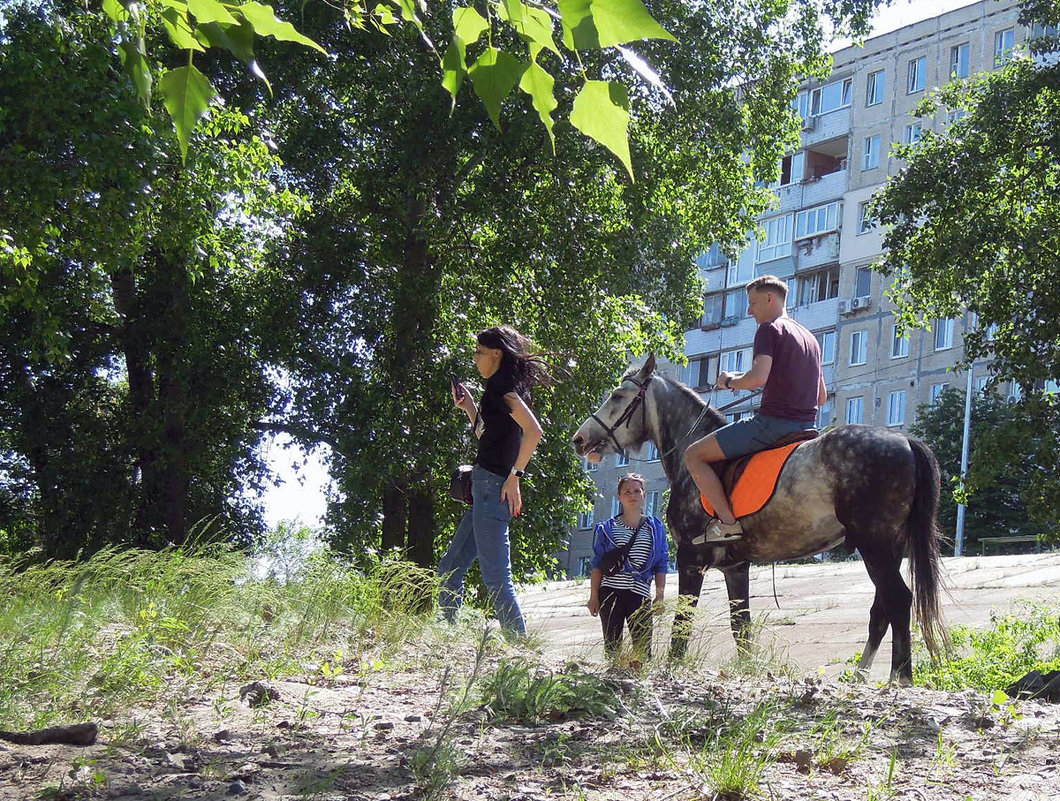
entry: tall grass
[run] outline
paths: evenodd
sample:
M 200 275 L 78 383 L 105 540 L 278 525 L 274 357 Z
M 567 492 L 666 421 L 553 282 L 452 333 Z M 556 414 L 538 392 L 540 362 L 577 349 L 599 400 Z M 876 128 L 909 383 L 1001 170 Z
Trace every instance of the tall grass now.
M 315 671 L 324 661 L 334 673 L 335 654 L 344 654 L 355 666 L 366 651 L 378 662 L 429 630 L 437 584 L 431 571 L 384 558 L 361 570 L 327 552 L 316 554 L 285 580 L 255 577 L 250 556 L 221 546 L 205 545 L 157 551 L 107 549 L 84 562 L 55 562 L 39 565 L 0 558 L 0 729 L 28 728 L 88 717 L 107 717 L 138 702 L 149 702 L 190 683 L 207 680 L 223 682 Z

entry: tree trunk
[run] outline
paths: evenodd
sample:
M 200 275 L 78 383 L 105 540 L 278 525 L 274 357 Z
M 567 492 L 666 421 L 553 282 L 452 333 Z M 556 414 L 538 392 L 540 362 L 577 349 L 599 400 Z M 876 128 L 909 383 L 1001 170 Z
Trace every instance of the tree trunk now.
M 429 475 L 418 476 L 414 487 L 410 490 L 409 499 L 407 558 L 422 567 L 434 567 L 435 499 L 429 481 Z
M 396 548 L 404 548 L 408 506 L 407 508 L 405 488 L 392 481 L 388 481 L 384 489 L 383 496 L 382 549 L 386 551 Z

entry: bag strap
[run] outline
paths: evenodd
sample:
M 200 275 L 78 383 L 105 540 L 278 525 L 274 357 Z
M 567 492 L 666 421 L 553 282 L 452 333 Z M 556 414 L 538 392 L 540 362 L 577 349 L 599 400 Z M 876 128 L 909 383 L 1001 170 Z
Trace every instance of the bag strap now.
M 649 519 L 646 515 L 644 517 L 630 538 L 630 540 L 620 548 L 622 561 L 625 562 L 640 532 Z

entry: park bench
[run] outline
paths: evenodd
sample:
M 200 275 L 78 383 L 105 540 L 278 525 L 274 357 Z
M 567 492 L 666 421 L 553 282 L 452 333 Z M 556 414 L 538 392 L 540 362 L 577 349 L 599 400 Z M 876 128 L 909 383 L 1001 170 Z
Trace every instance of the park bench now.
M 1036 542 L 1036 553 L 1041 553 L 1042 545 L 1040 538 L 1035 535 L 1023 535 L 1021 536 L 995 537 L 978 538 L 981 546 L 981 555 L 985 555 L 986 546 L 989 544 L 1007 544 Z

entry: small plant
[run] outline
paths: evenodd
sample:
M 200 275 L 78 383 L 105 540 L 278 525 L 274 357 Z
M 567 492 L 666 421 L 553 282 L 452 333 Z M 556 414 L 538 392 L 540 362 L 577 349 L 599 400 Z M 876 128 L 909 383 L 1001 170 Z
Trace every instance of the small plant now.
M 732 721 L 729 727 L 720 729 L 714 739 L 706 743 L 690 765 L 696 773 L 700 774 L 716 798 L 740 799 L 757 794 L 766 771 L 776 761 L 774 750 L 781 735 L 770 723 L 776 716 L 775 705 L 760 702 L 745 719 Z
M 433 801 L 447 797 L 447 791 L 465 763 L 463 755 L 448 739 L 431 746 L 424 746 L 412 752 L 408 763 L 420 786 L 423 801 Z
M 922 654 L 914 666 L 915 683 L 946 690 L 975 689 L 989 691 L 1006 688 L 1031 670 L 1047 671 L 1060 669 L 1060 611 L 1039 603 L 1023 602 L 1015 614 L 992 612 L 990 628 L 980 631 L 968 626 L 955 626 L 950 632 L 952 654 L 938 663 L 933 663 Z
M 584 672 L 574 663 L 568 664 L 564 671 L 557 673 L 539 670 L 523 657 L 502 660 L 495 673 L 484 682 L 483 705 L 497 719 L 530 723 L 546 720 L 560 720 L 577 717 L 601 717 L 611 719 L 616 716 L 620 704 L 614 686 L 593 674 Z
M 897 755 L 897 749 L 891 752 L 886 776 L 884 781 L 869 785 L 867 791 L 867 801 L 887 801 L 894 796 L 894 790 L 893 783 L 898 769 L 899 763 Z
M 936 752 L 932 760 L 932 770 L 937 773 L 940 777 L 953 772 L 956 768 L 956 762 L 957 750 L 956 746 L 945 742 L 942 730 L 940 730 L 937 736 Z

